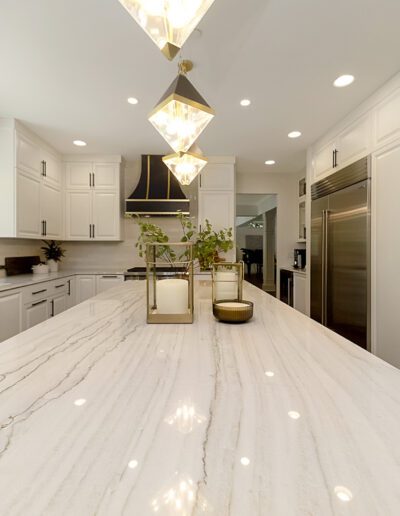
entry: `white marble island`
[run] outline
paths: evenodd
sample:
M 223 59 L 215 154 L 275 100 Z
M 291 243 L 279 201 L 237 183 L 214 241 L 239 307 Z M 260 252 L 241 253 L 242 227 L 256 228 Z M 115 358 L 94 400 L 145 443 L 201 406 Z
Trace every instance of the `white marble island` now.
M 169 515 L 263 516 L 396 515 L 400 514 L 400 372 L 252 286 L 245 286 L 245 298 L 255 301 L 255 318 L 240 327 L 217 323 L 211 314 L 210 289 L 206 282 L 196 284 L 195 324 L 191 325 L 145 325 L 145 282 L 128 282 L 0 344 L 0 515 L 132 516 Z

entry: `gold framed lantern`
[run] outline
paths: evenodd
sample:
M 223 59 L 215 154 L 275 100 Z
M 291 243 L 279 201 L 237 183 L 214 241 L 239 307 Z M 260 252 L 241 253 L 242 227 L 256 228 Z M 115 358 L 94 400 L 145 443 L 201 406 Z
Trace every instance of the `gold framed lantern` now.
M 214 263 L 212 267 L 212 295 L 213 303 L 220 301 L 242 301 L 243 285 L 244 271 L 243 262 L 234 263 L 222 262 L 220 263 Z
M 192 61 L 184 60 L 179 64 L 179 73 L 177 77 L 171 84 L 148 117 L 150 122 L 172 148 L 177 153 L 186 153 L 213 118 L 215 114 L 214 111 L 186 77 L 186 73 L 192 69 L 193 65 Z
M 194 306 L 193 283 L 193 246 L 192 242 L 178 243 L 171 243 L 148 243 L 146 247 L 146 268 L 147 298 L 147 323 L 165 324 L 172 323 L 193 323 Z M 160 268 L 167 272 L 167 276 L 161 276 Z
M 180 49 L 213 3 L 215 0 L 118 0 L 158 47 L 167 59 L 172 60 L 176 56 Z
M 193 144 L 187 152 L 180 152 L 162 157 L 162 160 L 169 169 L 183 186 L 188 186 L 202 170 L 208 162 L 208 159 L 204 157 L 201 151 L 197 145 Z

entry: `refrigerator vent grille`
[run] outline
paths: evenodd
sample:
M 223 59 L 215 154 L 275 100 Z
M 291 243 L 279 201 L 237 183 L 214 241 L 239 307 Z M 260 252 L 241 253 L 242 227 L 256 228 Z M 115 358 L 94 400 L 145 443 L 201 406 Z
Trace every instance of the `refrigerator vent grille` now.
M 341 190 L 366 179 L 370 177 L 370 156 L 363 158 L 351 165 L 312 185 L 311 189 L 312 199 L 314 200 L 323 197 L 339 190 Z

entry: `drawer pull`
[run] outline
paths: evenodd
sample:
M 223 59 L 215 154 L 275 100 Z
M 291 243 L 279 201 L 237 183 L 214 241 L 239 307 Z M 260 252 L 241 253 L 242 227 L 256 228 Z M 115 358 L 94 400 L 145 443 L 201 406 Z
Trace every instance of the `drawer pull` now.
M 65 286 L 65 284 L 60 284 L 62 285 L 56 285 L 55 288 L 60 288 Z
M 42 300 L 35 303 L 32 303 L 31 307 L 32 306 L 33 307 L 47 302 L 47 300 Z
M 104 275 L 101 277 L 106 279 L 109 278 L 111 279 L 112 278 L 118 278 L 118 275 Z
M 32 295 L 35 295 L 46 292 L 47 290 L 48 289 L 44 289 L 34 292 L 32 292 Z

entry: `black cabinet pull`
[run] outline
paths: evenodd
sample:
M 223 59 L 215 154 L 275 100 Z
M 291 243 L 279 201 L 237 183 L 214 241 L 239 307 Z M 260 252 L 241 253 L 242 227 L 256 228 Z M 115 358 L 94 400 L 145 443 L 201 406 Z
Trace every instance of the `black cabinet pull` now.
M 35 295 L 46 292 L 47 290 L 48 289 L 44 289 L 34 292 L 32 292 L 32 295 Z
M 47 176 L 47 163 L 48 162 L 44 161 L 44 174 L 46 178 Z
M 45 300 L 37 301 L 39 302 L 32 303 L 31 307 L 33 307 L 39 305 L 40 305 L 47 302 L 46 298 Z
M 47 222 L 45 219 L 44 224 L 44 235 L 47 236 Z
M 90 172 L 89 175 L 89 186 L 91 187 L 92 186 L 91 179 L 92 174 Z
M 65 286 L 65 284 L 60 284 L 62 285 L 56 285 L 55 288 L 60 288 Z
M 95 238 L 95 224 L 91 225 L 93 226 L 93 238 Z
M 335 168 L 335 150 L 333 150 L 332 153 L 332 168 Z
M 110 278 L 118 278 L 118 275 L 103 275 L 102 278 L 107 278 L 105 279 Z
M 51 308 L 52 306 L 51 313 L 51 317 L 54 317 L 54 300 L 51 300 Z
M 68 280 L 68 288 L 67 295 L 70 296 L 71 294 L 71 280 Z
M 92 226 L 93 225 L 89 224 L 89 238 L 92 238 L 92 229 L 91 231 Z
M 95 173 L 91 174 L 93 175 L 92 184 L 93 187 L 95 187 Z
M 42 165 L 42 176 L 45 176 L 46 175 L 45 170 L 45 162 L 43 159 L 41 163 Z
M 338 165 L 338 161 L 337 159 L 338 151 L 339 150 L 335 149 L 335 169 Z

